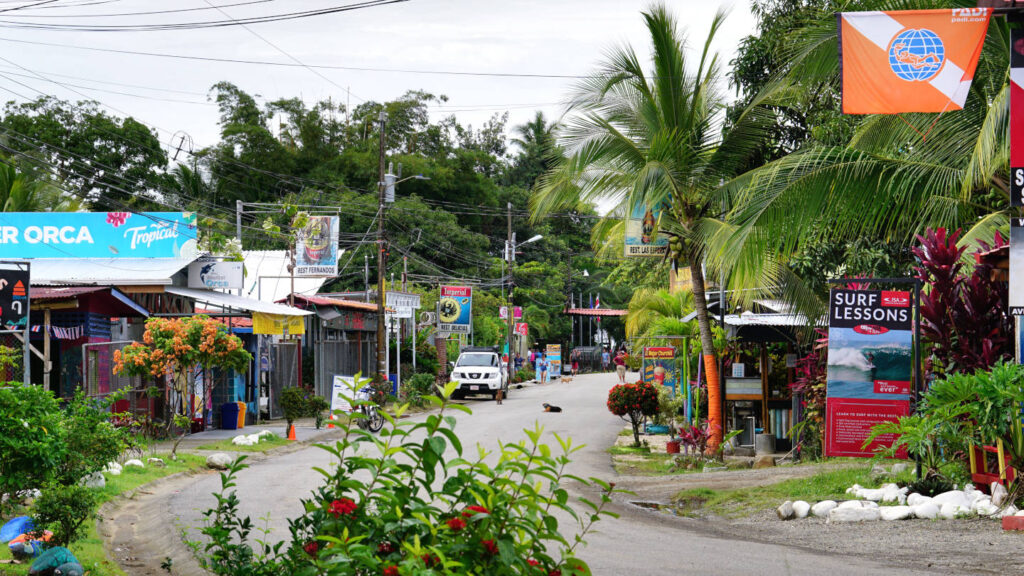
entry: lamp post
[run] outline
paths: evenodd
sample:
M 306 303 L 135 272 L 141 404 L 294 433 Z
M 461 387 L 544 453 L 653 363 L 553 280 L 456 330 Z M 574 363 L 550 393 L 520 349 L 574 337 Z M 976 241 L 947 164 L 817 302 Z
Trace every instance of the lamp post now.
M 511 377 L 512 356 L 513 352 L 512 349 L 514 322 L 514 310 L 512 294 L 514 284 L 513 279 L 513 265 L 515 261 L 515 252 L 520 246 L 540 240 L 544 236 L 537 234 L 521 243 L 516 244 L 514 234 L 512 231 L 511 202 L 507 204 L 508 210 L 508 237 L 505 251 L 508 273 L 509 284 L 507 310 L 507 319 L 508 323 L 507 340 L 508 359 L 506 363 L 506 369 L 509 380 Z

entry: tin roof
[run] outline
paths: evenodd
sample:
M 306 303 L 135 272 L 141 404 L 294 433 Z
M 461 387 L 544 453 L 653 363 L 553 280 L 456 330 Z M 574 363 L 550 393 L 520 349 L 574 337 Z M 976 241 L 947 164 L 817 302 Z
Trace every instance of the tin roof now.
M 48 258 L 31 260 L 31 284 L 36 285 L 92 285 L 105 286 L 128 285 L 170 285 L 172 276 L 190 264 L 194 259 L 163 258 Z
M 318 306 L 333 306 L 357 310 L 377 312 L 377 304 L 371 303 L 318 296 L 298 294 L 294 294 L 297 306 L 302 302 Z M 288 298 L 284 298 L 278 302 L 285 302 Z

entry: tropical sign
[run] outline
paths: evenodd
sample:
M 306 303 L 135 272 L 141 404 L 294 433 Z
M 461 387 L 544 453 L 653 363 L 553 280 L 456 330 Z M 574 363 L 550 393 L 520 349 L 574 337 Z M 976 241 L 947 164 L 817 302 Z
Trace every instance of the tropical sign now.
M 675 349 L 671 347 L 644 347 L 642 361 L 642 378 L 645 383 L 667 386 L 674 391 L 676 384 L 676 370 Z
M 657 225 L 660 214 L 660 208 L 640 203 L 636 203 L 625 223 L 625 256 L 629 257 L 642 256 L 662 256 L 668 252 L 669 240 L 666 236 L 657 234 Z
M 873 425 L 886 421 L 892 421 L 909 414 L 909 401 L 912 390 L 913 366 L 912 310 L 910 293 L 899 291 L 833 289 L 830 295 L 829 341 L 827 366 L 826 433 L 826 456 L 871 457 L 878 446 L 891 446 L 893 435 L 881 436 L 866 449 L 862 447 Z
M 472 330 L 471 318 L 472 314 L 472 288 L 461 286 L 442 286 L 440 290 L 440 296 L 438 317 L 439 321 L 439 332 L 453 334 L 469 334 Z
M 546 353 L 545 357 L 548 362 L 548 369 L 547 373 L 549 381 L 557 380 L 561 378 L 562 368 L 561 345 L 557 344 L 548 344 L 546 347 Z
M 296 255 L 295 275 L 305 277 L 332 277 L 337 275 L 339 216 L 309 216 L 305 226 L 299 230 L 296 241 L 295 255 Z
M 34 259 L 39 258 L 194 258 L 197 254 L 196 214 L 187 212 L 152 212 L 142 213 L 120 212 L 68 213 L 58 212 L 33 212 L 29 213 L 0 213 L 0 258 Z
M 842 84 L 842 109 L 845 114 L 891 114 L 911 112 L 943 112 L 962 109 L 966 100 L 982 48 L 992 12 L 992 8 L 957 8 L 937 10 L 843 12 L 839 16 L 840 61 Z

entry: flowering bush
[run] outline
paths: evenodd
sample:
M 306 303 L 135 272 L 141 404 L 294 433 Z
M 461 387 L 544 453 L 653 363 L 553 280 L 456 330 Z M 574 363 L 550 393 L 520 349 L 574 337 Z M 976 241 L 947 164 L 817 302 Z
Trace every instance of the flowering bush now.
M 121 375 L 133 375 L 159 377 L 199 365 L 207 368 L 215 366 L 224 369 L 246 371 L 253 357 L 243 348 L 240 338 L 230 334 L 226 326 L 219 322 L 206 316 L 200 315 L 187 318 L 151 318 L 147 320 L 142 343 L 133 343 L 114 353 L 114 371 Z
M 639 433 L 639 428 L 645 417 L 656 415 L 659 407 L 658 390 L 654 384 L 639 381 L 632 384 L 623 384 L 617 385 L 610 390 L 607 405 L 610 412 L 629 421 L 632 427 L 635 445 L 640 446 Z
M 469 412 L 468 408 L 446 402 L 456 384 L 446 385 L 443 398 L 426 396 L 442 410 L 419 421 L 401 418 L 407 406 L 398 407 L 386 415 L 387 425 L 378 436 L 348 423 L 340 425 L 345 436 L 334 445 L 323 446 L 339 464 L 323 471 L 325 482 L 304 505 L 305 513 L 290 522 L 291 542 L 254 550 L 248 539 L 253 525 L 249 518 L 239 519 L 233 477 L 245 466 L 238 461 L 223 475 L 217 508 L 205 512 L 212 523 L 202 531 L 210 539 L 199 559 L 206 568 L 219 575 L 291 574 L 296 575 L 387 575 L 396 576 L 458 574 L 579 576 L 591 574 L 585 562 L 575 557 L 575 551 L 594 522 L 600 519 L 615 487 L 598 480 L 585 480 L 565 475 L 570 454 L 579 448 L 556 434 L 562 453 L 556 454 L 540 441 L 543 428 L 525 430 L 527 440 L 504 445 L 496 454 L 479 448 L 473 457 L 464 456 L 462 443 L 454 431 L 455 419 L 445 413 L 450 409 Z M 580 497 L 584 510 L 577 512 L 561 482 L 568 478 L 600 489 L 601 499 L 595 503 Z M 556 510 L 576 519 L 576 536 L 565 536 L 560 532 Z

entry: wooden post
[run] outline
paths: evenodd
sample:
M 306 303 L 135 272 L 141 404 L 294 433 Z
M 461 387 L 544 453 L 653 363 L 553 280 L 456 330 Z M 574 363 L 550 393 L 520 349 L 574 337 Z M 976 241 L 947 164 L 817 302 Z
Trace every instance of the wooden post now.
M 768 406 L 769 395 L 768 384 L 768 363 L 766 345 L 761 342 L 760 349 L 760 359 L 759 357 L 762 388 L 762 420 L 764 433 L 774 433 L 774 430 L 771 430 Z
M 52 367 L 50 360 L 51 354 L 50 346 L 51 346 L 50 332 L 51 318 L 51 309 L 44 309 L 44 315 L 43 338 L 43 385 L 45 390 L 50 390 L 51 382 L 50 378 Z

